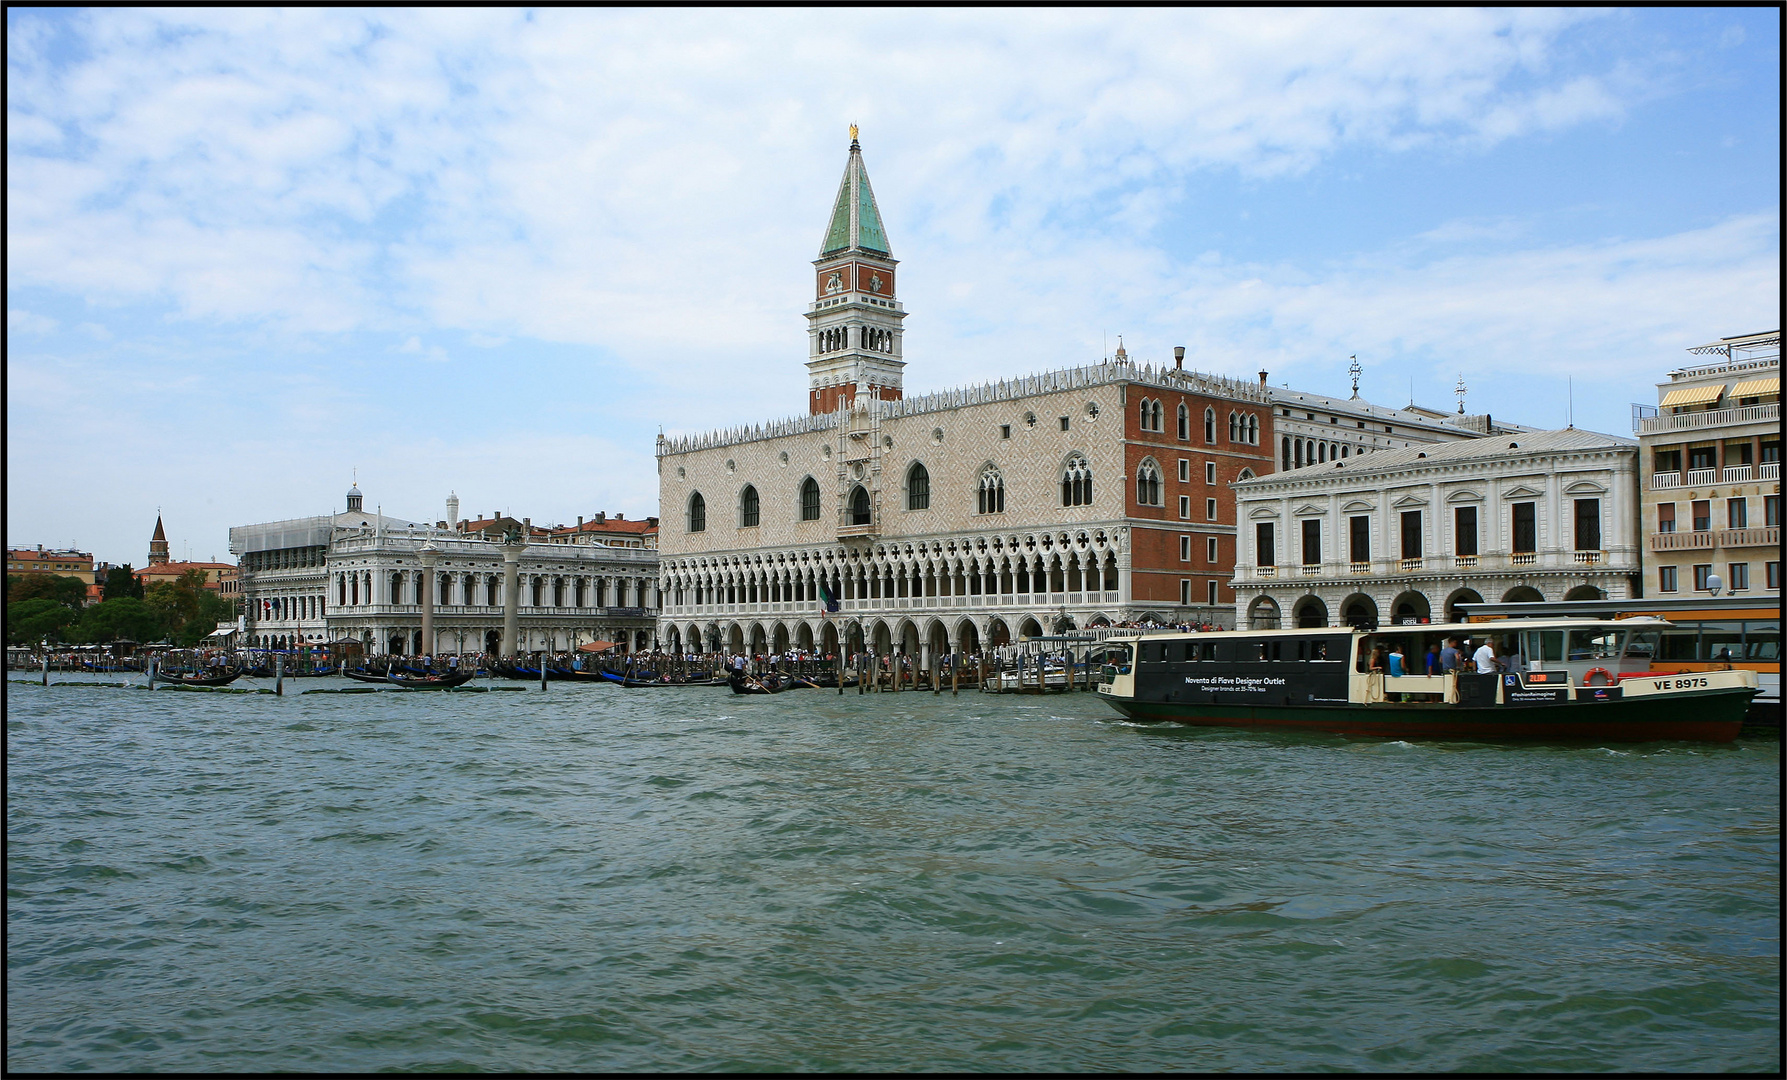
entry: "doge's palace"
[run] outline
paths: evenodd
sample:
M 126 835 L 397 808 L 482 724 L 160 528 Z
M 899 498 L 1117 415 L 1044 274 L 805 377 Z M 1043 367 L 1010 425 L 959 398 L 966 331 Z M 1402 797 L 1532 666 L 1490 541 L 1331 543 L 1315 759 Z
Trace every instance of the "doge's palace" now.
M 808 308 L 810 385 L 807 416 L 659 442 L 661 593 L 659 640 L 672 650 L 894 652 L 929 658 L 1046 633 L 1138 620 L 1232 622 L 1236 530 L 1231 482 L 1273 470 L 1271 402 L 1263 385 L 1130 361 L 1121 348 L 1113 361 L 908 398 L 904 395 L 903 319 L 890 246 L 854 133 L 846 169 L 815 267 L 815 298 Z

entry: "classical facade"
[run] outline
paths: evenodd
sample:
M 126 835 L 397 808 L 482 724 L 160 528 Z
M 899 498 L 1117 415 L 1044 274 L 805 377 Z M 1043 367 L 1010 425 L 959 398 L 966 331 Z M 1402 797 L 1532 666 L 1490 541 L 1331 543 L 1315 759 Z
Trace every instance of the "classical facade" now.
M 627 651 L 651 647 L 657 604 L 656 520 L 630 522 L 601 515 L 573 526 L 540 527 L 498 516 L 460 522 L 457 497 L 448 498 L 447 517 L 432 524 L 403 520 L 364 510 L 361 491 L 350 489 L 344 513 L 232 528 L 231 549 L 241 556 L 247 594 L 245 634 L 251 647 L 284 647 L 296 643 L 355 639 L 370 653 L 415 654 L 429 653 L 563 651 L 594 641 L 612 641 Z M 513 599 L 513 643 L 503 641 Z
M 1134 620 L 1227 622 L 1232 616 L 1235 523 L 1230 481 L 1271 470 L 1274 441 L 1268 395 L 1261 385 L 1131 362 L 1121 348 L 1111 362 L 910 398 L 903 392 L 903 308 L 894 292 L 896 267 L 855 138 L 818 260 L 815 301 L 809 306 L 808 416 L 658 443 L 663 563 L 660 640 L 674 649 L 892 651 L 923 657 L 1072 628 Z
M 1659 597 L 1712 597 L 1714 588 L 1732 595 L 1779 599 L 1781 571 L 1781 490 L 1780 333 L 1776 331 L 1725 339 L 1688 350 L 1706 361 L 1674 371 L 1659 387 L 1658 407 L 1641 407 L 1635 420 L 1647 476 L 1642 499 L 1643 528 L 1649 547 L 1648 589 Z
M 1530 431 L 1527 427 L 1494 421 L 1490 414 L 1465 414 L 1461 388 L 1459 411 L 1450 414 L 1412 404 L 1399 409 L 1372 404 L 1358 395 L 1356 363 L 1353 397 L 1341 399 L 1294 390 L 1287 387 L 1269 387 L 1279 448 L 1279 471 L 1349 458 L 1360 453 Z M 1259 373 L 1263 384 L 1268 373 Z
M 1371 452 L 1237 483 L 1244 552 L 1236 574 L 1237 620 L 1255 628 L 1450 620 L 1458 603 L 1623 598 L 1635 595 L 1641 558 L 1637 529 L 1637 446 L 1631 439 L 1570 428 Z

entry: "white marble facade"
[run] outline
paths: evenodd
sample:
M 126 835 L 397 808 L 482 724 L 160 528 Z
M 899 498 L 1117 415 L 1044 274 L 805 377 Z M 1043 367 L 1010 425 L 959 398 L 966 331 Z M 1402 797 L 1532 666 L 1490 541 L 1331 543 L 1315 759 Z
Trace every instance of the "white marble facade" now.
M 1446 620 L 1461 602 L 1628 598 L 1639 570 L 1637 455 L 1634 440 L 1575 429 L 1536 431 L 1375 452 L 1295 469 L 1236 484 L 1242 546 L 1235 579 L 1237 623 L 1255 628 L 1346 625 L 1361 621 Z

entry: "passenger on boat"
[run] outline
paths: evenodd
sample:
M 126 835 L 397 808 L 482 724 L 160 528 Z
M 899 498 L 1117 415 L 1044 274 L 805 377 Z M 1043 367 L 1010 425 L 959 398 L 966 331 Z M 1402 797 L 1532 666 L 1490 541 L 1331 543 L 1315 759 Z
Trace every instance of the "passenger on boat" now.
M 1402 677 L 1405 673 L 1403 646 L 1400 641 L 1393 641 L 1387 658 L 1388 666 L 1388 672 L 1391 677 Z
M 1376 673 L 1385 673 L 1388 667 L 1388 650 L 1380 642 L 1372 651 L 1369 661 L 1368 671 Z
M 1474 652 L 1473 659 L 1476 670 L 1480 673 L 1491 673 L 1500 670 L 1501 666 L 1497 658 L 1495 645 L 1492 639 L 1485 639 L 1482 645 Z
M 1443 669 L 1441 658 L 1441 647 L 1438 641 L 1430 643 L 1424 659 L 1425 665 L 1425 672 L 1428 677 L 1436 677 L 1442 675 Z
M 1460 665 L 1460 639 L 1456 636 L 1447 636 L 1445 646 L 1440 652 L 1440 662 L 1442 671 L 1457 671 Z

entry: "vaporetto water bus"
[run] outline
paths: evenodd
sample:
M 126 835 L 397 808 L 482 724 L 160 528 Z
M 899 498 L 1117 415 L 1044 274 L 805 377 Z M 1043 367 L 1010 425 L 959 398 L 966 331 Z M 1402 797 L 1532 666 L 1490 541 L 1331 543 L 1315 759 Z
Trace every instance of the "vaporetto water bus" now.
M 1659 619 L 1527 619 L 1475 623 L 1208 633 L 1150 633 L 1127 641 L 1109 640 L 1099 693 L 1116 709 L 1132 719 L 1206 725 L 1271 727 L 1386 737 L 1733 741 L 1740 732 L 1749 702 L 1759 691 L 1756 672 L 1744 670 L 1653 671 L 1652 663 L 1669 622 Z M 1457 638 L 1466 657 L 1490 640 L 1506 670 L 1426 674 L 1424 659 L 1431 646 Z M 1400 645 L 1405 676 L 1375 669 L 1380 645 L 1386 653 Z

